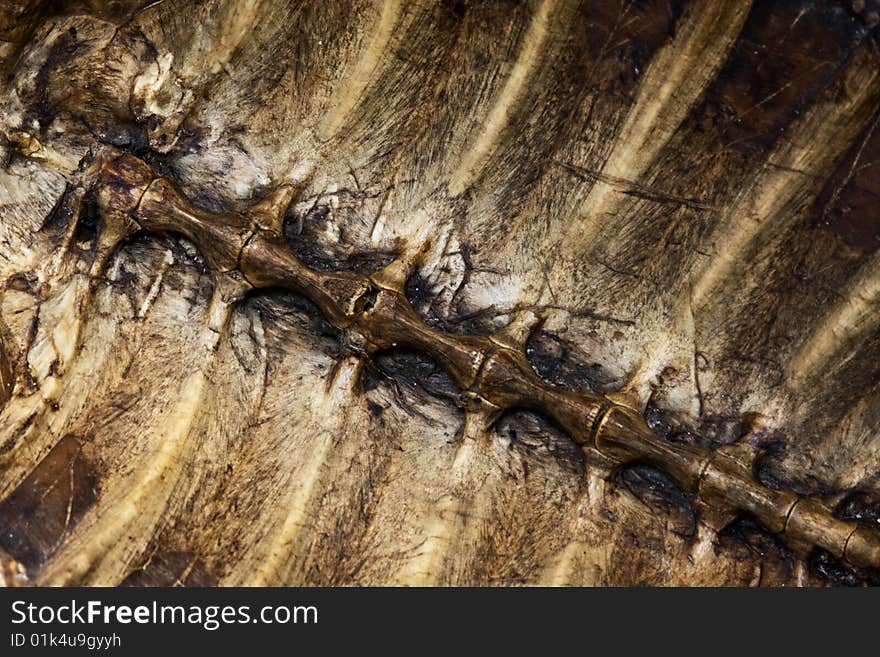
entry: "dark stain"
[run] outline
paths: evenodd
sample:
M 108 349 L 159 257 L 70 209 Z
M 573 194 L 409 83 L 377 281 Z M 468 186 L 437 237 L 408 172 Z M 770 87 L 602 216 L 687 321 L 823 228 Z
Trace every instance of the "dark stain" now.
M 792 492 L 802 497 L 827 497 L 839 492 L 816 474 L 812 474 L 813 466 L 808 456 L 787 446 L 791 444 L 789 438 L 778 432 L 762 443 L 763 454 L 755 463 L 756 474 L 760 483 L 772 489 Z
M 398 401 L 403 401 L 403 389 L 420 392 L 452 404 L 457 407 L 463 407 L 462 393 L 445 371 L 429 358 L 418 353 L 400 350 L 379 352 L 372 360 L 372 373 L 367 373 L 364 383 L 365 389 L 375 388 L 379 382 L 385 382 L 390 385 Z
M 55 239 L 59 239 L 66 231 L 74 217 L 79 204 L 79 200 L 78 196 L 70 185 L 66 184 L 64 190 L 53 207 L 43 221 L 39 230 L 49 232 Z
M 582 29 L 589 35 L 585 46 L 595 58 L 616 57 L 622 62 L 632 64 L 619 73 L 622 83 L 634 84 L 657 50 L 676 35 L 676 24 L 682 13 L 684 3 L 679 0 L 641 0 L 637 2 L 606 2 L 589 4 L 589 19 Z M 607 40 L 613 34 L 616 43 L 610 45 Z M 613 50 L 609 45 L 618 46 Z
M 379 294 L 379 289 L 371 284 L 366 291 L 359 297 L 355 304 L 357 312 L 361 313 L 369 311 L 374 307 Z
M 6 281 L 6 288 L 9 289 L 30 294 L 35 294 L 39 286 L 39 280 L 33 272 L 17 272 Z
M 293 324 L 300 330 L 304 330 L 320 339 L 318 346 L 321 351 L 336 361 L 342 356 L 341 332 L 331 325 L 317 306 L 305 297 L 285 290 L 270 288 L 248 296 L 245 303 L 256 308 L 264 325 L 282 327 Z
M 529 470 L 543 463 L 554 469 L 559 467 L 583 477 L 585 469 L 585 458 L 583 450 L 559 428 L 542 416 L 528 411 L 513 410 L 503 414 L 494 425 L 495 434 L 510 440 L 511 449 L 518 452 L 524 457 L 522 461 L 524 477 L 528 475 Z
M 811 573 L 832 586 L 854 586 L 859 585 L 880 586 L 880 568 L 854 568 L 840 561 L 825 551 L 817 550 L 811 556 L 809 565 Z M 837 507 L 835 516 L 844 520 L 857 522 L 874 531 L 880 530 L 880 494 L 867 492 L 854 492 L 847 496 Z
M 873 30 L 875 39 L 877 35 L 877 29 L 880 24 L 880 1 L 876 0 L 839 0 L 839 3 L 847 7 L 868 30 Z
M 746 514 L 737 518 L 718 533 L 718 546 L 738 551 L 747 550 L 740 558 L 751 558 L 758 557 L 761 561 L 762 576 L 757 585 L 777 585 L 792 581 L 794 574 L 794 560 L 791 553 L 778 535 L 770 533 L 751 516 Z
M 177 135 L 178 138 L 173 150 L 176 157 L 201 153 L 206 149 L 204 145 L 208 136 L 206 127 L 199 125 L 189 119 L 183 123 L 179 129 Z
M 838 505 L 837 514 L 841 519 L 857 521 L 876 530 L 880 530 L 880 496 L 861 492 L 851 494 Z
M 479 335 L 484 336 L 491 333 L 497 328 L 494 321 L 497 316 L 504 313 L 499 311 L 493 306 L 484 307 L 473 311 L 461 312 L 460 306 L 453 309 L 449 316 L 443 316 L 438 312 L 436 305 L 438 300 L 435 293 L 434 287 L 421 273 L 415 272 L 408 278 L 405 288 L 405 295 L 410 303 L 426 324 L 435 329 L 445 332 L 460 335 Z M 472 271 L 466 263 L 465 281 Z
M 526 343 L 526 355 L 529 362 L 539 376 L 548 382 L 578 392 L 609 392 L 615 387 L 615 383 L 603 370 L 600 364 L 591 360 L 580 348 L 552 333 L 540 329 L 532 334 Z
M 53 75 L 58 68 L 75 59 L 82 45 L 76 38 L 76 33 L 68 31 L 60 35 L 52 45 L 46 59 L 40 67 L 34 82 L 35 96 L 28 105 L 28 110 L 22 121 L 22 129 L 28 132 L 35 121 L 39 123 L 39 134 L 43 136 L 55 117 L 56 108 L 50 100 L 49 95 Z
M 709 450 L 713 445 L 712 441 L 700 433 L 682 418 L 672 413 L 668 413 L 650 403 L 646 406 L 645 415 L 646 420 L 654 432 L 662 436 L 670 442 L 697 446 Z
M 333 221 L 333 208 L 319 196 L 311 206 L 290 208 L 285 216 L 283 223 L 283 234 L 294 255 L 311 268 L 321 271 L 348 271 L 363 275 L 369 275 L 382 268 L 394 259 L 394 254 L 380 251 L 360 251 L 353 240 L 349 240 L 344 232 L 346 222 L 340 222 L 340 237 L 338 242 L 330 243 L 326 236 L 326 230 L 329 222 Z M 337 211 L 358 214 L 359 205 L 366 197 L 365 193 L 343 189 L 336 193 L 345 206 Z
M 75 238 L 77 242 L 85 242 L 90 244 L 89 248 L 92 249 L 97 246 L 97 240 L 102 224 L 101 216 L 99 211 L 97 201 L 93 192 L 89 192 L 83 198 L 75 230 Z
M 462 0 L 446 0 L 445 5 L 451 12 L 456 19 L 460 20 L 464 18 L 468 10 L 468 3 Z
M 667 516 L 669 529 L 675 533 L 690 538 L 696 534 L 696 516 L 689 499 L 670 477 L 656 468 L 645 464 L 622 465 L 615 473 L 613 479 L 616 484 L 626 489 L 655 513 L 661 513 Z
M 741 416 L 731 416 L 715 414 L 707 414 L 694 423 L 690 419 L 662 409 L 650 402 L 645 408 L 645 417 L 650 427 L 658 434 L 671 442 L 687 444 L 710 450 L 737 442 L 747 433 L 753 420 L 752 414 L 745 414 Z
M 859 585 L 860 581 L 856 574 L 846 567 L 841 562 L 826 551 L 818 549 L 809 561 L 809 566 L 811 573 L 819 578 L 829 585 L 836 587 L 854 587 Z
M 830 88 L 837 84 L 837 74 L 864 37 L 864 31 L 844 7 L 821 0 L 794 2 L 790 0 L 772 0 L 753 4 L 741 33 L 727 62 L 707 94 L 706 113 L 700 120 L 709 121 L 722 129 L 725 142 L 738 151 L 756 153 L 774 144 L 786 127 L 804 112 L 805 108 L 824 93 L 834 93 Z
M 17 444 L 20 439 L 28 430 L 33 424 L 37 416 L 36 412 L 30 414 L 16 431 L 0 445 L 0 456 L 8 452 Z
M 754 414 L 746 414 L 739 416 L 732 416 L 717 414 L 708 414 L 701 418 L 699 429 L 700 433 L 713 445 L 723 445 L 735 443 L 744 437 L 749 431 L 754 420 Z
M 99 127 L 92 127 L 95 136 L 99 142 L 113 146 L 136 156 L 144 158 L 149 154 L 156 153 L 152 148 L 146 126 L 109 116 Z
M 0 5 L 0 40 L 13 44 L 19 44 L 27 41 L 37 22 L 43 17 L 46 7 L 46 0 L 21 0 L 17 2 L 5 2 Z
M 862 256 L 873 253 L 880 247 L 880 223 L 877 219 L 876 209 L 880 195 L 880 177 L 878 169 L 880 158 L 880 114 L 876 114 L 873 120 L 869 120 L 824 186 L 813 206 L 811 228 L 830 232 L 845 245 Z
M 426 309 L 430 309 L 431 305 L 435 298 L 429 283 L 419 272 L 415 272 L 406 280 L 405 292 L 407 299 L 414 308 L 419 310 L 425 317 L 426 322 L 437 328 L 447 328 L 445 322 L 438 317 L 432 316 L 430 312 L 425 312 Z
M 72 435 L 67 435 L 46 455 L 34 470 L 0 505 L 0 526 L 5 527 L 0 537 L 0 546 L 32 572 L 48 559 L 61 543 L 66 533 L 72 529 L 87 510 L 95 503 L 98 492 L 98 478 L 95 466 L 83 453 L 80 441 Z

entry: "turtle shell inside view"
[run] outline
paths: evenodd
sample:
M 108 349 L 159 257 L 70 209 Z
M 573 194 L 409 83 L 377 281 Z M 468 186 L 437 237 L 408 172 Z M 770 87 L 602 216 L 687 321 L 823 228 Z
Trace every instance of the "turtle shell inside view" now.
M 6 585 L 228 586 L 233 585 L 569 585 L 823 586 L 880 584 L 880 0 L 547 0 L 509 1 L 298 0 L 16 0 L 0 4 L 0 577 Z

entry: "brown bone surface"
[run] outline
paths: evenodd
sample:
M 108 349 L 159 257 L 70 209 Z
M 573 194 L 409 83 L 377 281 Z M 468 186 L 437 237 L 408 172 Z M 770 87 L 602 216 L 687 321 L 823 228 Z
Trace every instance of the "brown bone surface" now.
M 877 584 L 880 571 L 880 233 L 876 219 L 880 156 L 880 2 L 538 0 L 520 3 L 358 1 L 325 3 L 168 0 L 164 2 L 13 2 L 0 9 L 0 576 L 9 584 L 764 584 Z

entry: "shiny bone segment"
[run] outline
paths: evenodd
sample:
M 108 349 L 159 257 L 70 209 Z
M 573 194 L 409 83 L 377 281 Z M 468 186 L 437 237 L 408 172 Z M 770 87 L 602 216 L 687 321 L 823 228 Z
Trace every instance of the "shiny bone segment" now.
M 143 195 L 136 212 L 137 221 L 144 230 L 158 232 L 179 233 L 196 244 L 209 267 L 216 272 L 226 272 L 237 268 L 241 251 L 253 231 L 252 221 L 238 213 L 212 214 L 193 207 L 181 196 L 167 179 L 157 178 L 152 182 Z
M 241 251 L 240 266 L 245 279 L 257 289 L 276 287 L 289 289 L 303 295 L 315 303 L 330 323 L 340 329 L 348 327 L 357 313 L 358 300 L 369 290 L 369 281 L 364 277 L 344 272 L 319 272 L 308 267 L 293 255 L 281 239 L 258 230 L 246 242 Z

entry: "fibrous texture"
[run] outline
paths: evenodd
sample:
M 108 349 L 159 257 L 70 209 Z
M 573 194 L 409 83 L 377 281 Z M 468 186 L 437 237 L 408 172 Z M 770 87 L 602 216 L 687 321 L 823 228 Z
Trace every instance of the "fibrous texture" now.
M 880 562 L 878 490 L 878 224 L 874 210 L 880 94 L 875 3 L 699 2 L 372 3 L 166 2 L 12 5 L 4 28 L 0 230 L 3 279 L 0 444 L 0 538 L 5 580 L 47 584 L 809 584 L 874 581 Z

